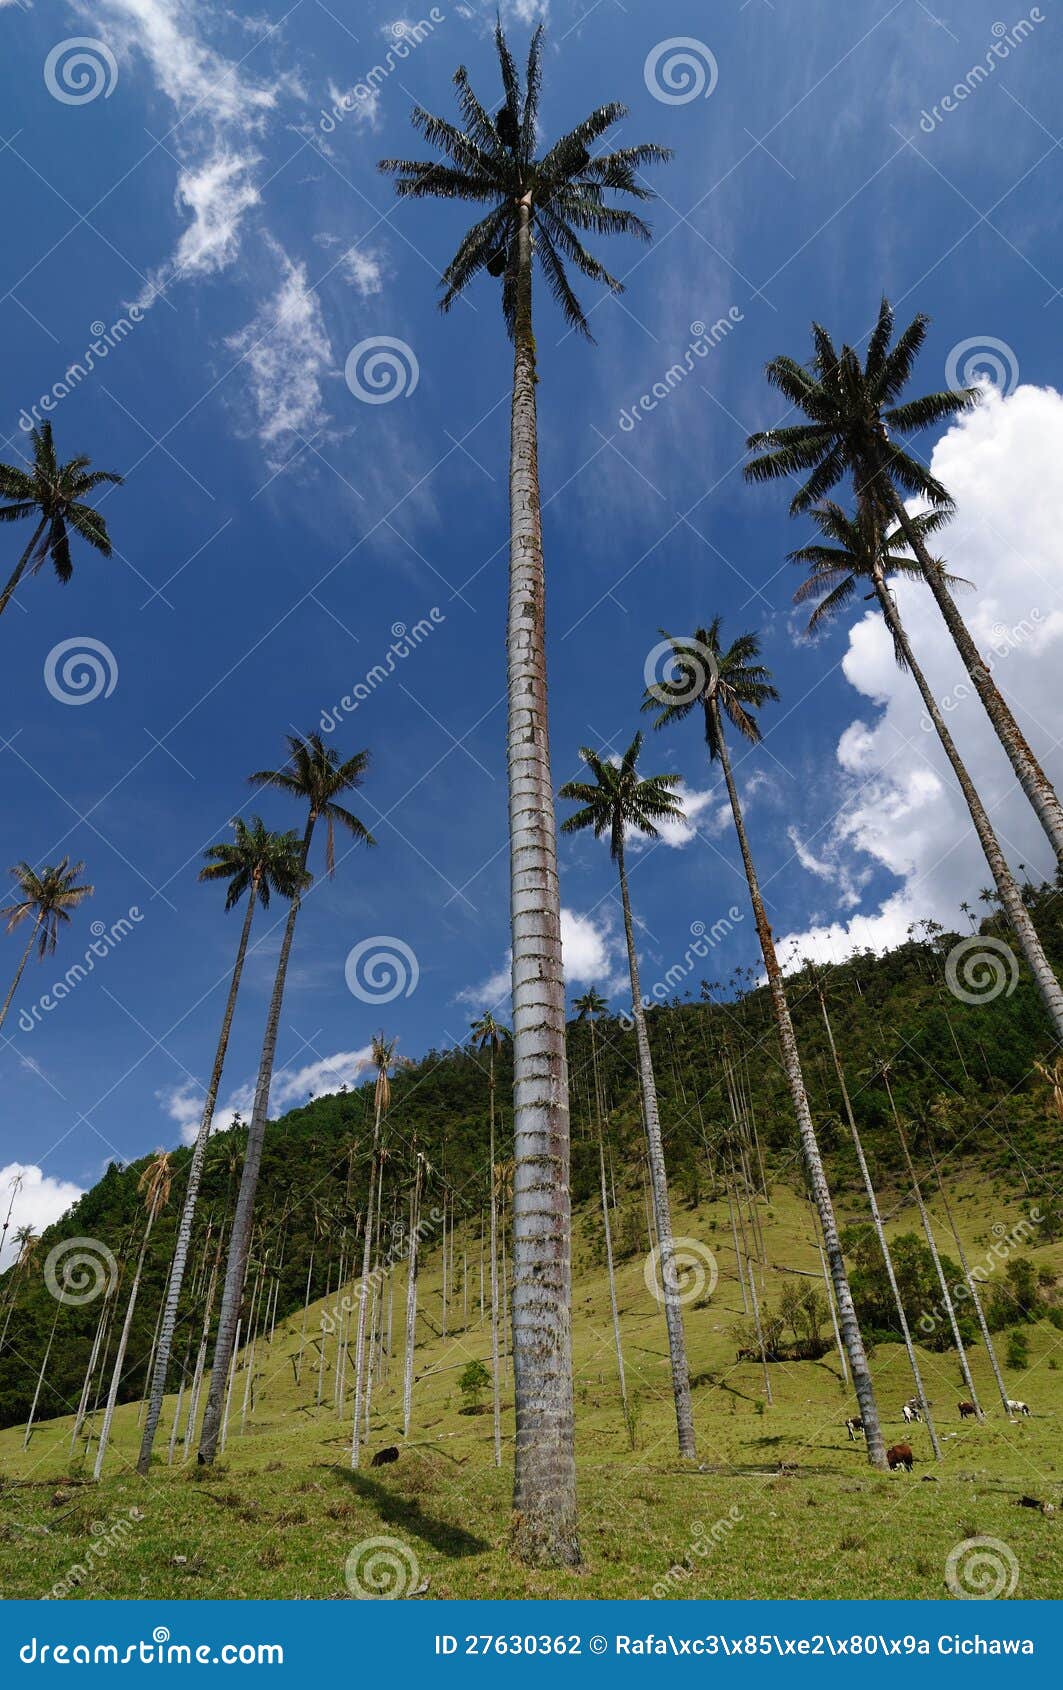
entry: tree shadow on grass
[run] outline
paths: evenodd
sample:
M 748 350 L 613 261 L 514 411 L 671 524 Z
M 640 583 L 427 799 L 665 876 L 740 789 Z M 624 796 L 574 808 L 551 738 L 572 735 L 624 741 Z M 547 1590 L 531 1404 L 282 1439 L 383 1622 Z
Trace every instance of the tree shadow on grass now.
M 373 1505 L 381 1521 L 419 1539 L 448 1558 L 462 1558 L 487 1551 L 491 1546 L 487 1541 L 447 1521 L 436 1519 L 424 1513 L 418 1501 L 391 1492 L 386 1486 L 358 1471 L 347 1471 L 343 1476 L 362 1499 Z

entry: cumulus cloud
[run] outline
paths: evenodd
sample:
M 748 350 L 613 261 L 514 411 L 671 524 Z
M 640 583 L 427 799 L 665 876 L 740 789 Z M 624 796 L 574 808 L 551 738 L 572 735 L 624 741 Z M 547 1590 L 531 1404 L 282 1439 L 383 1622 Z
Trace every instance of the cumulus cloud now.
M 0 1169 L 0 1225 L 7 1214 L 14 1182 L 21 1176 L 21 1184 L 14 1196 L 10 1226 L 0 1260 L 0 1271 L 10 1266 L 16 1254 L 12 1239 L 14 1231 L 21 1226 L 30 1225 L 37 1234 L 61 1218 L 84 1193 L 76 1183 L 46 1175 L 38 1165 L 13 1162 Z
M 306 1102 L 310 1096 L 325 1095 L 337 1092 L 344 1085 L 353 1086 L 371 1065 L 371 1047 L 355 1051 L 340 1051 L 293 1068 L 280 1068 L 274 1072 L 268 1108 L 273 1115 Z M 193 1144 L 199 1129 L 204 1099 L 203 1091 L 190 1080 L 156 1094 L 168 1118 L 178 1126 L 182 1143 Z M 216 1108 L 213 1124 L 215 1133 L 231 1127 L 237 1114 L 246 1122 L 254 1104 L 255 1084 L 251 1079 L 233 1090 L 222 1107 Z
M 606 991 L 616 991 L 625 977 L 621 972 L 622 940 L 607 917 L 599 920 L 564 907 L 561 912 L 561 940 L 566 987 L 594 985 Z M 511 988 L 511 952 L 507 951 L 506 959 L 502 966 L 479 984 L 465 988 L 456 994 L 456 1001 L 478 1010 L 483 1008 L 498 1009 L 500 1005 L 508 1005 Z
M 850 628 L 842 670 L 866 706 L 845 728 L 835 748 L 842 807 L 820 833 L 793 843 L 807 870 L 838 885 L 837 917 L 782 939 L 781 951 L 830 959 L 867 944 L 878 951 L 903 941 L 910 923 L 928 917 L 965 931 L 959 907 L 991 879 L 950 768 L 930 728 L 912 680 L 897 669 L 882 616 L 869 610 Z M 979 407 L 952 425 L 933 450 L 932 468 L 956 500 L 957 514 L 936 547 L 954 569 L 975 584 L 975 592 L 960 592 L 960 608 L 1012 709 L 1057 788 L 1063 780 L 1058 724 L 1063 706 L 1063 494 L 1057 470 L 1063 446 L 1063 396 L 1051 389 L 1020 386 L 1008 398 L 988 388 Z M 892 587 L 917 657 L 928 676 L 1013 867 L 1024 863 L 1033 879 L 1052 875 L 1052 853 L 986 719 L 932 598 L 916 581 L 896 581 Z M 850 916 L 851 898 L 876 866 L 887 870 L 900 882 L 875 910 Z
M 309 287 L 305 265 L 292 261 L 276 243 L 268 243 L 281 273 L 276 293 L 266 301 L 253 320 L 226 344 L 239 354 L 246 369 L 257 419 L 257 431 L 272 468 L 280 468 L 294 445 L 318 431 L 327 421 L 321 382 L 332 367 L 332 354 L 319 299 Z

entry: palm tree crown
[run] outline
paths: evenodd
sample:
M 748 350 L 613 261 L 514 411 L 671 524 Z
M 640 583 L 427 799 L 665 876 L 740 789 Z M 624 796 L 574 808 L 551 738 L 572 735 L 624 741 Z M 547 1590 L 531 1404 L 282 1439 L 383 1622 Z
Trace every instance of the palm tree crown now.
M 337 822 L 357 840 L 367 845 L 375 845 L 376 841 L 360 819 L 336 801 L 338 795 L 361 785 L 369 760 L 369 751 L 363 750 L 341 763 L 338 753 L 324 742 L 319 732 L 313 732 L 305 737 L 298 735 L 288 735 L 289 763 L 278 771 L 259 771 L 248 777 L 253 785 L 279 788 L 307 802 L 312 822 L 323 818 L 327 825 L 326 850 L 326 870 L 331 877 L 335 868 L 335 849 L 334 832 Z
M 494 32 L 505 100 L 493 118 L 474 94 L 464 66 L 454 76 L 462 124 L 461 128 L 416 106 L 411 115 L 416 129 L 450 162 L 385 159 L 379 169 L 395 176 L 398 195 L 409 198 L 437 197 L 481 203 L 491 208 L 468 232 L 442 276 L 442 309 L 447 311 L 481 269 L 502 280 L 502 307 L 511 335 L 516 321 L 520 205 L 529 206 L 537 255 L 550 288 L 570 326 L 591 338 L 584 312 L 569 282 L 566 264 L 572 264 L 586 277 L 619 293 L 622 286 L 583 245 L 581 235 L 623 233 L 649 239 L 649 228 L 633 211 L 607 203 L 607 192 L 624 193 L 639 201 L 655 197 L 637 178 L 641 167 L 669 159 L 669 150 L 650 142 L 592 156 L 591 147 L 626 115 L 626 107 L 614 101 L 600 107 L 537 157 L 537 118 L 541 85 L 543 25 L 533 33 L 523 83 L 500 25 Z
M 703 708 L 706 742 L 712 759 L 719 757 L 721 726 L 717 708 L 721 708 L 741 735 L 752 744 L 761 738 L 759 726 L 750 712 L 779 697 L 766 667 L 757 662 L 760 650 L 760 636 L 752 632 L 739 635 L 725 652 L 721 639 L 722 617 L 716 616 L 707 628 L 698 628 L 688 640 L 666 635 L 673 647 L 673 675 L 649 686 L 642 708 L 657 711 L 656 730 L 685 718 L 699 702 Z
M 672 819 L 682 820 L 684 813 L 681 800 L 672 789 L 681 783 L 679 775 L 659 775 L 639 779 L 637 764 L 643 741 L 642 733 L 638 732 L 618 763 L 604 758 L 589 748 L 581 747 L 580 756 L 593 777 L 593 781 L 570 781 L 560 789 L 560 797 L 580 803 L 583 807 L 563 821 L 562 832 L 571 833 L 592 827 L 596 837 L 609 834 L 611 857 L 618 859 L 622 851 L 625 833 L 631 827 L 651 838 L 659 837 L 657 822 Z
M 761 453 L 746 466 L 746 479 L 761 482 L 792 476 L 808 477 L 790 502 L 792 515 L 809 509 L 825 497 L 847 471 L 853 473 L 858 497 L 876 496 L 888 504 L 879 476 L 938 507 L 949 507 L 949 495 L 939 481 L 897 441 L 896 436 L 932 426 L 970 408 L 977 401 L 977 389 L 946 390 L 898 404 L 928 330 L 930 320 L 920 312 L 893 343 L 894 314 L 885 297 L 863 361 L 848 343 L 836 350 L 825 329 L 813 323 L 814 355 L 807 367 L 787 356 L 774 357 L 765 368 L 768 379 L 808 419 L 807 423 L 757 432 L 747 442 L 750 451 Z
M 118 473 L 89 470 L 90 459 L 82 454 L 61 465 L 55 451 L 51 422 L 45 422 L 30 434 L 33 456 L 31 468 L 0 464 L 0 522 L 13 522 L 36 516 L 40 525 L 37 539 L 26 561 L 34 574 L 50 558 L 60 582 L 65 583 L 71 578 L 70 531 L 108 558 L 113 550 L 105 521 L 97 509 L 83 502 L 87 494 L 103 484 L 121 485 L 123 479 Z
M 572 1006 L 576 1013 L 576 1020 L 581 1021 L 588 1019 L 593 1020 L 600 1017 L 608 1011 L 608 1000 L 592 987 L 581 996 L 573 998 Z
M 68 857 L 64 857 L 57 865 L 44 865 L 39 871 L 23 860 L 11 870 L 19 894 L 12 902 L 0 909 L 0 918 L 6 919 L 7 931 L 12 931 L 27 919 L 33 918 L 40 959 L 55 950 L 60 926 L 70 921 L 70 912 L 95 890 L 92 885 L 76 883 L 85 866 L 83 860 L 71 865 Z
M 510 1029 L 498 1021 L 490 1010 L 486 1010 L 477 1021 L 471 1023 L 471 1031 L 473 1042 L 480 1051 L 486 1048 L 496 1051 L 502 1048 L 505 1042 L 512 1037 Z
M 899 526 L 887 531 L 875 506 L 865 501 L 852 518 L 834 501 L 827 501 L 811 513 L 823 539 L 833 544 L 814 542 L 788 554 L 792 562 L 812 565 L 811 572 L 794 594 L 794 603 L 818 600 L 808 623 L 808 633 L 845 607 L 861 583 L 865 584 L 877 574 L 884 577 L 897 575 L 925 582 L 925 570 L 911 555 L 896 549 L 906 543 Z M 950 513 L 944 509 L 925 511 L 912 520 L 924 541 L 948 522 Z M 960 578 L 946 573 L 944 578 L 950 586 L 967 584 Z M 907 667 L 899 650 L 897 656 L 901 668 Z
M 241 817 L 234 820 L 235 839 L 230 843 L 219 843 L 208 848 L 204 855 L 207 861 L 197 877 L 203 881 L 228 880 L 225 910 L 233 909 L 248 888 L 254 886 L 263 908 L 268 908 L 272 891 L 289 898 L 307 888 L 312 878 L 301 866 L 301 846 L 297 832 L 274 833 L 266 828 L 260 817 L 254 815 L 248 825 Z

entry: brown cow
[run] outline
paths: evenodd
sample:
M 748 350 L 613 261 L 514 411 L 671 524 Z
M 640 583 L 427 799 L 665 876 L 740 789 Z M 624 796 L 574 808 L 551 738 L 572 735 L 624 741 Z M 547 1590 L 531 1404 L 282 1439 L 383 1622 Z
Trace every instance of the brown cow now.
M 965 1419 L 969 1417 L 978 1417 L 978 1411 L 975 1405 L 969 1401 L 964 1400 L 958 1404 L 958 1409 L 961 1419 Z
M 898 1444 L 890 1448 L 886 1453 L 886 1458 L 891 1471 L 902 1466 L 907 1472 L 911 1473 L 914 1459 L 910 1446 L 906 1444 Z
M 376 1467 L 395 1462 L 399 1459 L 399 1448 L 392 1446 L 379 1449 L 373 1456 L 370 1463 L 371 1467 Z

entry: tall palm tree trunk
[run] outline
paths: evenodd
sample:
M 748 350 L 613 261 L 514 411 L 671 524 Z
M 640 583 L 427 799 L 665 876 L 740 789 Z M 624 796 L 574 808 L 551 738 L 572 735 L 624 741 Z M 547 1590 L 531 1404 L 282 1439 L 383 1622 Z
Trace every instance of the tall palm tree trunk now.
M 603 1103 L 597 1056 L 595 1024 L 593 1014 L 589 1021 L 597 1135 L 599 1158 L 600 1188 L 611 1314 L 618 1372 L 618 1379 L 623 1415 L 630 1446 L 634 1448 L 634 1429 L 628 1400 L 616 1287 L 615 1271 L 604 1146 Z
M 162 1324 L 151 1382 L 149 1404 L 137 1466 L 138 1473 L 148 1474 L 154 1440 L 161 1415 L 179 1305 L 205 1156 L 230 1036 L 237 995 L 242 975 L 257 896 L 257 885 L 253 880 L 248 893 L 247 905 L 201 1120 L 190 1164 L 187 1187 L 163 1309 Z
M 14 593 L 32 554 L 42 535 L 49 519 L 46 515 L 39 524 L 0 596 L 0 615 L 5 610 L 10 599 Z
M 21 959 L 6 997 L 0 1010 L 0 1030 L 2 1028 L 28 959 L 37 934 L 40 923 L 40 917 L 34 924 Z
M 885 620 L 896 645 L 911 672 L 942 746 L 956 776 L 1006 914 L 1028 964 L 1058 1038 L 1063 1041 L 1063 990 L 1047 958 L 983 805 L 944 719 L 943 714 L 923 672 L 914 657 L 906 632 L 882 572 L 877 569 L 873 576 L 874 589 Z
M 922 567 L 925 578 L 993 728 L 1022 788 L 1037 816 L 1054 850 L 1059 867 L 1063 869 L 1063 806 L 996 684 L 950 592 L 941 569 L 932 557 L 888 478 L 883 477 L 892 508 L 909 547 Z
M 496 1148 L 495 1127 L 494 1051 L 493 1045 L 490 1052 L 489 1202 L 490 1222 L 489 1240 L 490 1250 L 490 1310 L 494 1465 L 499 1468 L 501 1464 L 501 1395 L 499 1327 L 498 1240 L 498 1213 L 495 1164 Z
M 369 1290 L 373 1236 L 374 1202 L 376 1186 L 376 1168 L 379 1150 L 381 1111 L 381 1095 L 378 1087 L 375 1109 L 373 1148 L 370 1165 L 366 1215 L 364 1223 L 362 1270 L 358 1291 L 355 1355 L 355 1383 L 351 1457 L 351 1468 L 359 1467 L 362 1436 L 361 1422 L 365 1360 L 366 1307 Z
M 36 1415 L 39 1400 L 49 1361 L 59 1317 L 63 1305 L 61 1301 L 58 1303 L 37 1380 L 34 1395 L 28 1417 L 23 1440 L 23 1451 L 28 1448 Z
M 870 1212 L 889 1281 L 919 1402 L 926 1422 L 935 1458 L 940 1461 L 942 1455 L 896 1275 L 893 1261 L 886 1237 L 877 1198 L 857 1127 L 843 1070 L 836 1046 L 822 986 L 818 990 L 825 1027 L 852 1140 L 868 1199 Z
M 536 358 L 532 324 L 531 193 L 520 204 L 511 434 L 510 493 L 511 536 L 508 629 L 508 759 L 512 949 L 514 1116 L 513 1334 L 516 1420 L 513 1541 L 517 1554 L 529 1561 L 578 1564 L 572 1369 L 570 1135 L 556 833 L 548 738 L 545 639 L 545 586 L 537 457 Z
M 933 1147 L 928 1136 L 928 1145 L 932 1165 L 948 1224 L 955 1242 L 965 1280 L 969 1291 L 1006 1417 L 1011 1418 L 1007 1393 L 975 1280 L 969 1266 L 965 1250 L 952 1211 Z
M 302 896 L 296 890 L 290 902 L 265 1029 L 254 1102 L 232 1228 L 209 1388 L 198 1455 L 202 1464 L 213 1465 L 218 1446 L 229 1365 L 234 1350 L 236 1327 L 242 1302 L 250 1244 L 254 1206 L 264 1142 L 271 1085 L 287 969 Z M 317 817 L 312 810 L 305 828 L 300 861 L 304 870 Z
M 119 1388 L 149 1240 L 157 1212 L 157 1205 L 153 1202 L 150 1206 L 132 1283 L 113 1369 L 97 1450 L 93 1476 L 95 1480 L 99 1480 L 108 1443 Z
M 619 875 L 632 997 L 632 1004 L 653 1206 L 659 1251 L 660 1278 L 663 1296 L 680 1457 L 695 1460 L 696 1452 L 687 1361 L 673 1239 L 669 1195 L 651 1053 L 643 1008 L 624 853 L 622 841 L 616 853 Z
M 720 756 L 751 898 L 790 1092 L 834 1287 L 838 1316 L 866 1439 L 869 1460 L 874 1467 L 886 1468 L 885 1450 L 872 1383 L 843 1258 L 834 1210 L 817 1142 L 783 981 L 753 862 L 718 705 L 713 701 Z
M 420 1198 L 422 1174 L 422 1159 L 415 1149 L 415 1168 L 410 1200 L 410 1239 L 409 1243 L 403 1380 L 403 1435 L 408 1439 L 411 1420 L 416 1333 L 417 1303 L 417 1282 L 419 1259 Z

